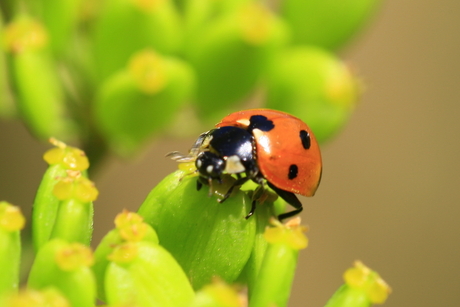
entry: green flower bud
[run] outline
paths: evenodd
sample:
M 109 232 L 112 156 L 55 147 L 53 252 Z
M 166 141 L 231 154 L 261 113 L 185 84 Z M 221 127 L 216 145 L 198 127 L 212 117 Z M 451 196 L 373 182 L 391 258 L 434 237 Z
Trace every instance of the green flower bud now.
M 68 177 L 63 178 L 55 184 L 53 191 L 54 195 L 60 200 L 56 217 L 51 235 L 51 238 L 58 238 L 66 240 L 70 242 L 79 242 L 86 245 L 90 245 L 93 228 L 93 220 L 94 210 L 92 201 L 97 198 L 98 192 L 93 183 L 86 178 L 82 176 L 80 172 L 68 172 Z
M 265 228 L 270 225 L 270 219 L 275 216 L 277 216 L 285 211 L 286 203 L 266 186 L 262 195 L 254 196 L 254 193 L 259 193 L 259 186 L 252 181 L 245 183 L 240 190 L 247 191 L 252 200 L 255 196 L 258 200 L 257 213 L 254 217 L 256 220 L 256 234 L 251 255 L 242 273 L 238 279 L 238 283 L 247 284 L 249 288 L 252 288 L 257 280 L 258 276 L 268 244 L 264 236 Z
M 2 48 L 0 48 L 0 93 L 2 93 L 0 96 L 0 118 L 9 118 L 15 115 L 15 110 L 11 93 L 10 88 L 10 82 L 7 69 L 7 64 L 5 55 L 6 55 Z M 4 42 L 4 32 L 3 17 L 0 13 L 0 42 Z
M 317 140 L 323 142 L 339 131 L 348 120 L 358 99 L 360 92 L 359 84 L 346 65 L 329 52 L 313 47 L 295 47 L 281 52 L 271 66 L 266 80 L 267 84 L 267 107 L 280 110 L 294 114 L 306 122 L 314 133 Z
M 146 241 L 151 242 L 157 244 L 159 243 L 158 237 L 154 229 L 149 225 L 144 222 L 142 217 L 135 213 L 124 210 L 122 213 L 118 214 L 115 220 L 116 229 L 118 230 L 120 238 L 124 241 L 129 242 Z
M 253 218 L 257 219 L 256 220 L 256 233 L 255 238 L 250 257 L 247 262 L 242 273 L 237 281 L 238 283 L 247 284 L 249 288 L 252 288 L 256 282 L 260 271 L 268 244 L 264 237 L 264 233 L 265 229 L 268 225 L 270 218 L 274 216 L 273 207 L 266 203 L 262 203 L 264 204 L 259 205 Z
M 184 28 L 185 33 L 184 38 L 185 50 L 188 50 L 188 46 L 192 46 L 198 37 L 209 27 L 209 23 L 216 21 L 220 17 L 233 13 L 241 7 L 253 1 L 254 0 L 225 0 L 221 1 L 207 0 L 185 0 L 183 12 Z
M 41 307 L 71 307 L 69 302 L 59 291 L 54 288 L 50 287 L 39 291 L 32 289 L 25 289 L 17 293 L 10 295 L 0 302 L 1 306 L 8 307 L 22 307 L 26 306 Z
M 115 222 L 116 228 L 112 230 L 102 239 L 95 252 L 95 265 L 92 267 L 95 274 L 98 286 L 98 298 L 106 302 L 104 282 L 105 282 L 106 269 L 110 262 L 108 258 L 117 246 L 125 242 L 136 242 L 143 241 L 150 242 L 154 244 L 158 244 L 158 236 L 151 226 L 143 222 L 143 218 L 137 214 L 125 210 L 115 218 Z
M 320 1 L 304 0 L 285 0 L 281 2 L 281 13 L 291 27 L 294 43 L 306 45 L 315 45 L 330 49 L 336 49 L 342 46 L 361 29 L 364 23 L 371 17 L 381 1 L 375 0 L 329 1 L 327 0 Z
M 94 46 L 95 64 L 98 71 L 99 79 L 102 82 L 124 67 L 133 54 L 143 49 L 150 48 L 154 49 L 161 53 L 176 53 L 179 49 L 181 42 L 182 36 L 179 16 L 171 0 L 113 0 L 105 2 L 95 27 Z
M 77 243 L 68 243 L 63 240 L 57 239 L 47 242 L 38 252 L 30 272 L 28 282 L 28 287 L 38 290 L 49 287 L 53 287 L 59 290 L 68 300 L 72 306 L 93 307 L 96 295 L 96 283 L 92 272 L 89 266 L 94 262 L 92 254 L 88 247 Z
M 358 261 L 356 261 L 353 268 L 348 269 L 344 274 L 345 283 L 331 298 L 326 305 L 326 307 L 367 307 L 376 304 L 383 304 L 386 300 L 391 291 L 390 287 L 386 283 L 376 272 L 372 271 L 362 263 Z
M 4 201 L 0 201 L 0 270 L 1 274 L 0 283 L 0 296 L 18 289 L 19 279 L 19 272 L 21 251 L 20 230 L 24 227 L 25 219 L 20 210 L 19 207 L 14 206 Z
M 36 4 L 39 8 L 39 14 L 44 24 L 48 31 L 50 38 L 50 47 L 56 55 L 62 55 L 66 48 L 69 48 L 70 43 L 76 29 L 79 15 L 82 6 L 83 0 L 71 0 L 52 2 L 45 0 L 38 0 Z
M 305 228 L 300 225 L 300 218 L 294 218 L 284 225 L 278 221 L 273 220 L 274 227 L 266 229 L 264 236 L 268 243 L 269 243 L 258 275 L 253 287 L 249 288 L 250 296 L 250 306 L 258 307 L 267 306 L 287 306 L 297 261 L 298 251 L 307 246 L 307 239 L 304 235 Z
M 149 242 L 142 241 L 138 242 L 130 242 L 117 245 L 109 257 L 110 262 L 107 267 L 105 275 L 105 290 L 107 302 L 112 305 L 116 305 L 151 306 L 174 307 L 189 306 L 194 296 L 193 290 L 183 270 L 169 252 L 159 245 Z
M 19 16 L 11 23 L 6 27 L 4 35 L 4 45 L 9 54 L 10 65 L 12 77 L 12 81 L 17 93 L 17 100 L 18 106 L 26 123 L 35 135 L 43 139 L 47 139 L 52 136 L 66 137 L 70 134 L 71 128 L 70 121 L 64 117 L 65 113 L 64 96 L 56 69 L 47 50 L 48 36 L 41 24 L 26 16 Z
M 49 167 L 45 173 L 39 187 L 34 201 L 32 215 L 32 234 L 34 245 L 36 251 L 49 240 L 55 221 L 59 205 L 59 201 L 56 196 L 52 192 L 55 185 L 61 177 L 66 176 L 66 170 L 60 164 L 56 164 Z
M 127 69 L 115 75 L 104 84 L 96 100 L 95 109 L 96 117 L 100 128 L 111 144 L 113 149 L 123 155 L 131 154 L 147 141 L 151 137 L 169 124 L 175 114 L 190 95 L 193 85 L 193 73 L 186 63 L 178 59 L 171 57 L 162 56 L 151 50 L 144 50 L 134 55 Z
M 62 179 L 54 185 L 53 193 L 59 200 L 64 201 L 74 199 L 79 202 L 83 203 L 90 202 L 96 200 L 99 191 L 95 188 L 94 183 L 85 177 L 81 176 L 81 172 L 72 172 L 68 171 L 68 177 Z
M 197 73 L 197 88 L 195 102 L 199 115 L 206 120 L 214 123 L 254 90 L 262 73 L 275 52 L 287 43 L 287 30 L 283 23 L 259 3 L 251 2 L 241 6 L 236 10 L 209 23 L 198 33 L 194 37 L 194 41 L 187 47 L 187 56 Z
M 247 300 L 243 296 L 239 294 L 235 288 L 230 286 L 219 280 L 215 280 L 213 283 L 205 286 L 199 291 L 197 293 L 193 302 L 189 307 L 242 307 L 247 306 Z
M 59 205 L 59 210 L 53 230 L 51 234 L 51 238 L 58 238 L 67 240 L 71 242 L 79 242 L 86 245 L 90 245 L 93 228 L 92 220 L 93 216 L 93 210 L 92 203 L 84 203 L 74 199 L 70 199 L 61 202 Z
M 235 179 L 229 176 L 225 176 L 222 184 L 216 182 L 212 183 L 213 196 L 209 197 L 209 187 L 205 186 L 198 192 L 196 188 L 196 179 L 191 176 L 187 176 L 188 172 L 178 171 L 168 176 L 153 189 L 139 209 L 139 214 L 157 231 L 161 245 L 165 247 L 177 260 L 187 274 L 195 289 L 199 289 L 217 276 L 230 283 L 234 281 L 241 273 L 251 253 L 254 244 L 256 225 L 256 218 L 244 219 L 251 207 L 251 201 L 243 191 L 236 191 L 223 203 L 218 203 L 218 198 L 225 194 Z
M 59 208 L 60 198 L 63 199 L 62 194 L 59 199 L 55 194 L 55 185 L 68 175 L 68 171 L 85 171 L 89 166 L 89 161 L 82 150 L 69 146 L 55 139 L 49 141 L 56 146 L 45 153 L 43 157 L 49 166 L 43 177 L 37 192 L 34 202 L 32 224 L 32 233 L 35 249 L 37 250 L 50 239 L 56 220 Z M 84 194 L 84 192 L 90 190 L 90 194 L 95 192 L 91 188 L 82 184 L 83 189 L 74 191 L 78 194 Z M 59 189 L 59 186 L 57 190 L 58 195 L 63 193 L 65 189 Z M 84 233 L 88 236 L 88 227 Z M 86 209 L 92 210 L 90 207 Z
M 3 45 L 7 52 L 15 54 L 20 54 L 26 52 L 32 52 L 46 49 L 48 42 L 48 36 L 46 31 L 40 23 L 25 15 L 16 17 L 5 29 Z

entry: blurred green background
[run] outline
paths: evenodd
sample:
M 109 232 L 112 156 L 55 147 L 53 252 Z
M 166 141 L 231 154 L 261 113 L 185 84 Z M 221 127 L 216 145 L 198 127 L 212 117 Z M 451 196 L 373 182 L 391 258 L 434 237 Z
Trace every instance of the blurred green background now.
M 411 1 L 386 0 L 373 21 L 341 54 L 364 80 L 366 91 L 348 126 L 335 138 L 322 147 L 324 168 L 322 184 L 314 198 L 302 199 L 305 209 L 302 214 L 303 222 L 309 225 L 310 247 L 302 252 L 292 294 L 290 306 L 322 306 L 342 282 L 341 274 L 356 258 L 378 271 L 394 290 L 384 306 L 456 306 L 460 300 L 460 222 L 459 190 L 460 178 L 460 145 L 456 138 L 460 131 L 459 56 L 460 3 L 450 0 L 431 1 L 427 0 Z M 175 150 L 186 151 L 194 139 L 178 140 L 162 137 L 131 163 L 111 158 L 94 180 L 101 194 L 95 205 L 95 243 L 111 227 L 114 215 L 124 208 L 136 210 L 152 187 L 166 175 L 176 169 L 175 163 L 164 158 L 165 153 Z M 20 123 L 15 121 L 2 122 L 0 126 L 0 198 L 22 207 L 28 217 L 35 192 L 46 166 L 41 157 L 48 146 L 35 141 Z

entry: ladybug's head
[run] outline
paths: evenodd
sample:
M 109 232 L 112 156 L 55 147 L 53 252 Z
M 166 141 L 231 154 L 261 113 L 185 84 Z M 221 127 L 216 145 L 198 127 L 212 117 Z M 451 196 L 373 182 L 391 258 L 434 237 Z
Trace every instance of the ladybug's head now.
M 226 165 L 225 160 L 213 153 L 209 151 L 202 151 L 196 159 L 195 164 L 198 171 L 203 177 L 215 179 L 220 179 L 225 169 Z

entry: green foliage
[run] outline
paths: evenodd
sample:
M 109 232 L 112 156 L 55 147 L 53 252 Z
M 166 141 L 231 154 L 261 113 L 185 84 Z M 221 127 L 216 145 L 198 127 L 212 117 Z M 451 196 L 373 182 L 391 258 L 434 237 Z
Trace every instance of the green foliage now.
M 302 47 L 287 48 L 274 59 L 266 78 L 267 88 L 267 107 L 274 109 L 281 109 L 292 114 L 304 114 L 303 120 L 309 125 L 318 141 L 322 143 L 340 130 L 346 123 L 351 115 L 359 96 L 359 88 L 348 68 L 329 51 L 315 47 Z
M 332 0 L 282 0 L 280 7 L 281 14 L 291 26 L 293 37 L 293 43 L 301 45 L 313 45 L 322 47 L 327 49 L 334 50 L 341 47 L 362 28 L 363 24 L 371 17 L 381 1 L 375 0 L 344 0 L 340 1 Z
M 162 134 L 193 135 L 207 129 L 225 115 L 248 106 L 267 107 L 289 112 L 309 123 L 322 142 L 337 133 L 347 122 L 360 93 L 359 81 L 333 52 L 346 43 L 359 30 L 378 4 L 377 0 L 321 1 L 285 0 L 276 5 L 254 0 L 182 0 L 113 0 L 107 1 L 71 0 L 54 3 L 45 0 L 23 1 L 3 1 L 1 5 L 0 32 L 3 47 L 0 53 L 0 105 L 0 116 L 9 117 L 15 114 L 23 120 L 33 135 L 41 139 L 52 137 L 79 142 L 95 166 L 110 151 L 125 156 L 133 155 L 154 137 Z M 267 92 L 257 102 L 250 101 L 254 94 Z

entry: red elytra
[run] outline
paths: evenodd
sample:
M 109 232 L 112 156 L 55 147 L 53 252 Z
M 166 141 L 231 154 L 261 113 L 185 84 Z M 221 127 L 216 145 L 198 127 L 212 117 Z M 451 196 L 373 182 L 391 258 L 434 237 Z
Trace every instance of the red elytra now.
M 244 128 L 248 128 L 250 124 L 250 120 L 252 116 L 263 116 L 273 123 L 274 127 L 268 131 L 257 129 L 252 130 L 256 145 L 257 164 L 261 172 L 265 179 L 278 188 L 286 191 L 305 196 L 313 196 L 320 182 L 322 169 L 321 153 L 317 142 L 311 130 L 302 120 L 289 114 L 279 111 L 267 109 L 251 109 L 233 113 L 228 115 L 219 122 L 215 127 L 234 126 Z

